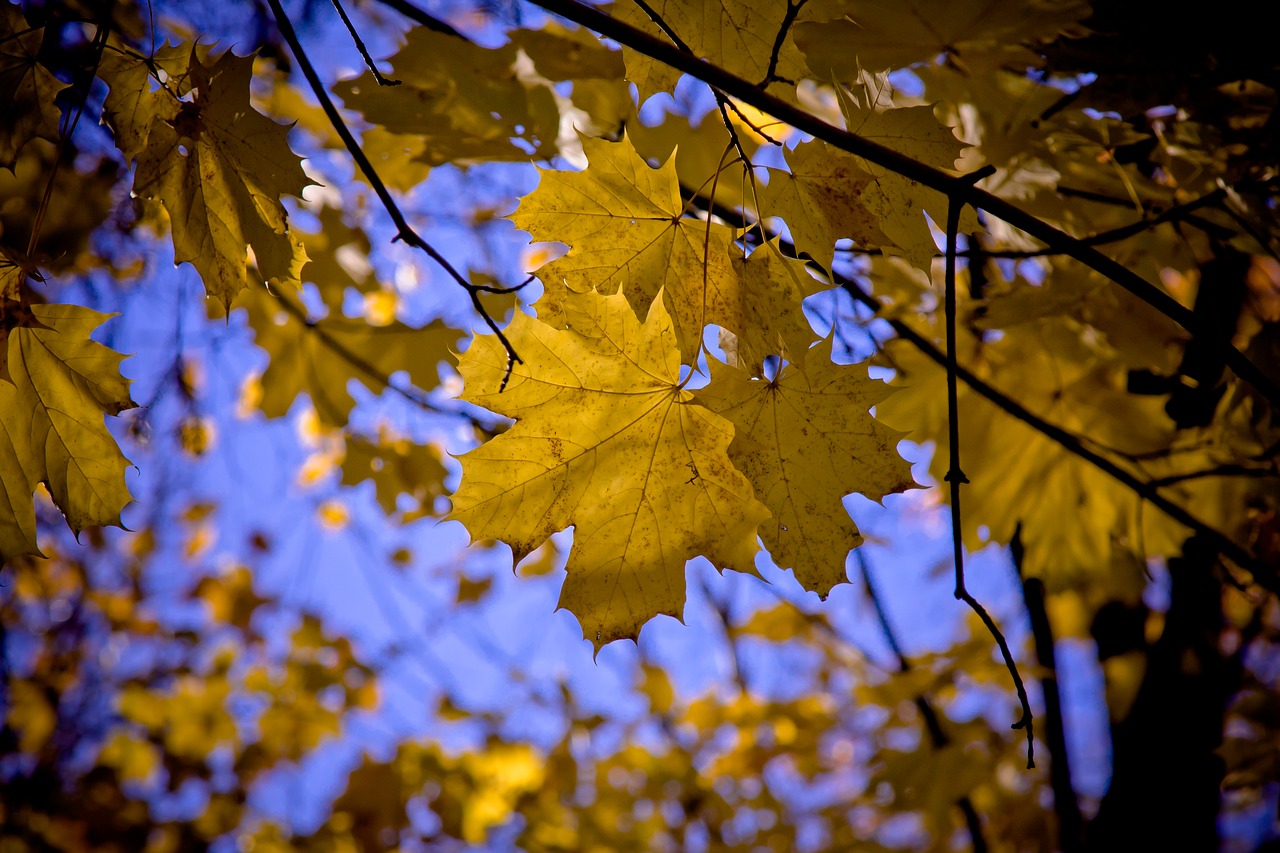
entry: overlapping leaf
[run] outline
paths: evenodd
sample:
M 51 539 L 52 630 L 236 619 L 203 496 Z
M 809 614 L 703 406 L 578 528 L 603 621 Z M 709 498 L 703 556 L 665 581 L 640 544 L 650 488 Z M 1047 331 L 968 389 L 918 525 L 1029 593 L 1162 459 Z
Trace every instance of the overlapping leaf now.
M 308 181 L 287 142 L 287 130 L 252 108 L 248 99 L 253 60 L 225 53 L 210 62 L 206 49 L 185 49 L 167 46 L 156 58 L 173 70 L 166 88 L 151 91 L 144 62 L 114 55 L 104 61 L 103 74 L 112 87 L 105 108 L 122 153 L 138 161 L 133 190 L 139 196 L 160 201 L 169 214 L 177 262 L 191 262 L 200 273 L 208 293 L 226 305 L 252 281 L 248 270 L 249 250 L 263 279 L 296 282 L 306 254 L 288 226 L 282 195 L 300 195 Z
M 662 613 L 680 618 L 685 598 L 685 562 L 702 554 L 718 566 L 753 572 L 757 525 L 769 515 L 726 454 L 734 432 L 729 422 L 694 402 L 693 395 L 681 388 L 673 324 L 661 300 L 655 301 L 642 325 L 623 296 L 592 293 L 566 296 L 566 329 L 559 329 L 518 313 L 507 333 L 522 358 L 503 391 L 508 362 L 505 350 L 492 336 L 477 337 L 460 361 L 466 400 L 517 420 L 509 431 L 462 456 L 463 474 L 449 518 L 462 522 L 474 538 L 495 538 L 511 545 L 517 562 L 556 532 L 573 525 L 576 534 L 560 604 L 578 617 L 586 637 L 596 645 L 635 635 L 650 618 Z
M 964 489 L 964 534 L 967 545 L 975 549 L 991 541 L 1007 545 L 1021 524 L 1025 572 L 1045 578 L 1051 590 L 1079 587 L 1111 588 L 1115 552 L 1127 550 L 1146 556 L 1177 554 L 1186 531 L 1158 510 L 1146 507 L 1131 489 L 962 386 L 959 399 L 961 460 L 970 483 Z M 1072 433 L 1124 456 L 1149 459 L 1134 472 L 1143 479 L 1212 468 L 1211 456 L 1202 451 L 1168 453 L 1176 436 L 1161 399 L 1128 394 L 1113 355 L 1097 345 L 1096 337 L 1068 318 L 1058 317 L 1008 328 L 998 342 L 982 341 L 964 333 L 959 346 L 960 362 L 1002 391 L 1013 392 L 1021 404 Z M 947 425 L 945 371 L 909 347 L 897 343 L 889 350 L 905 388 L 884 401 L 876 410 L 887 424 L 911 431 L 909 438 L 946 445 Z M 1226 478 L 1191 479 L 1164 493 L 1211 524 L 1225 523 L 1219 516 L 1240 501 L 1246 484 Z M 949 463 L 945 450 L 935 453 L 932 470 L 940 481 Z
M 855 491 L 875 500 L 914 486 L 909 464 L 895 452 L 901 434 L 875 421 L 868 411 L 892 392 L 888 385 L 868 378 L 865 367 L 832 363 L 829 339 L 811 350 L 803 372 L 788 364 L 774 380 L 755 379 L 748 373 L 712 360 L 712 383 L 696 393 L 697 400 L 733 423 L 735 434 L 729 457 L 746 476 L 773 517 L 761 525 L 761 536 L 778 566 L 793 567 L 802 586 L 825 596 L 835 584 L 845 580 L 845 558 L 863 539 L 842 504 L 842 497 Z
M 657 170 L 649 167 L 627 140 L 617 143 L 588 139 L 582 141 L 591 167 L 578 173 L 544 170 L 538 189 L 523 200 L 511 219 L 537 239 L 569 243 L 570 253 L 537 271 L 547 290 L 538 308 L 545 320 L 559 315 L 561 303 L 573 292 L 623 293 L 636 312 L 645 313 L 661 292 L 674 325 L 683 361 L 694 361 L 705 325 L 716 324 L 743 338 L 753 337 L 772 342 L 796 340 L 798 304 L 775 303 L 770 311 L 761 310 L 734 267 L 731 229 L 715 223 L 683 217 L 684 204 L 674 166 L 670 159 Z
M 444 482 L 447 472 L 435 447 L 413 443 L 409 440 L 392 436 L 380 436 L 377 442 L 355 436 L 347 436 L 345 443 L 345 454 L 342 466 L 342 482 L 346 485 L 356 485 L 367 480 L 373 480 L 377 502 L 388 516 L 396 515 L 400 496 L 408 496 L 414 505 L 405 512 L 402 521 L 412 521 L 431 512 L 434 497 L 444 494 Z
M 89 334 L 109 316 L 74 305 L 31 305 L 18 316 L 6 308 L 0 341 L 6 348 L 4 377 L 0 378 L 0 563 L 17 554 L 38 553 L 33 495 L 39 483 L 44 483 L 76 533 L 92 525 L 120 525 L 120 512 L 131 499 L 123 478 L 127 462 L 102 419 L 134 406 L 118 367 L 124 356 L 90 340 Z
M 528 160 L 530 148 L 547 157 L 554 153 L 560 114 L 551 88 L 536 81 L 524 82 L 516 70 L 517 48 L 511 44 L 495 49 L 484 48 L 460 37 L 420 27 L 407 33 L 405 46 L 391 58 L 392 76 L 401 81 L 401 86 L 380 86 L 371 73 L 338 84 L 334 89 L 346 104 L 389 133 L 419 137 L 424 147 L 419 159 L 433 166 L 449 162 L 497 160 Z M 512 139 L 521 139 L 522 145 L 513 144 Z
M 4 117 L 0 122 L 0 168 L 12 169 L 19 153 L 25 144 L 35 138 L 57 140 L 60 113 L 54 98 L 66 85 L 57 79 L 37 58 L 43 38 L 43 29 L 33 29 L 26 21 L 19 6 L 0 4 L 0 116 Z
M 767 216 L 778 215 L 787 223 L 797 250 L 808 254 L 829 269 L 838 239 L 850 238 L 862 246 L 883 246 L 893 242 L 881 230 L 877 219 L 866 207 L 863 196 L 873 177 L 862 168 L 860 159 L 830 147 L 825 142 L 815 140 L 802 143 L 785 154 L 790 171 L 770 170 L 769 184 L 761 189 L 762 213 Z
M 903 255 L 916 267 L 928 271 L 938 250 L 925 216 L 927 212 L 938 225 L 946 221 L 945 196 L 864 159 L 840 151 L 819 140 L 804 142 L 786 155 L 790 171 L 771 170 L 769 183 L 760 193 L 763 215 L 781 217 L 789 226 L 797 247 L 824 265 L 831 264 L 836 240 L 850 238 L 863 248 L 884 248 Z M 951 170 L 964 145 L 950 129 L 938 122 L 930 106 L 891 108 L 883 92 L 875 94 L 867 83 L 839 93 L 839 103 L 849 130 L 929 165 Z M 966 230 L 980 227 L 970 210 L 962 217 Z

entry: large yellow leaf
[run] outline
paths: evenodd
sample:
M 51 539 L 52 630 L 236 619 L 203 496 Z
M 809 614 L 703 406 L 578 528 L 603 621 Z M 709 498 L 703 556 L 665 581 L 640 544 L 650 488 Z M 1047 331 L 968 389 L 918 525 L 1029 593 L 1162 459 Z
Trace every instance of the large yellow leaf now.
M 1186 536 L 1185 528 L 1145 502 L 1128 487 L 962 385 L 959 389 L 959 431 L 962 467 L 969 480 L 962 490 L 962 522 L 966 546 L 974 550 L 992 542 L 1007 545 L 1021 526 L 1024 573 L 1043 578 L 1052 593 L 1072 588 L 1105 590 L 1107 596 L 1126 597 L 1133 581 L 1113 568 L 1126 550 L 1145 558 L 1177 554 Z M 1125 369 L 1094 331 L 1062 316 L 1007 327 L 998 341 L 971 335 L 967 318 L 960 318 L 957 350 L 960 364 L 1044 419 L 1082 437 L 1085 446 L 1102 451 L 1142 480 L 1181 475 L 1214 467 L 1212 448 L 1197 448 L 1194 436 L 1180 438 L 1158 397 L 1133 395 L 1125 390 Z M 877 407 L 879 417 L 892 426 L 910 430 L 909 439 L 937 444 L 930 470 L 940 482 L 949 466 L 946 371 L 898 338 L 887 349 L 904 388 Z M 1240 506 L 1247 483 L 1240 478 L 1195 478 L 1161 490 L 1164 495 L 1213 526 L 1230 531 L 1229 507 Z
M 729 458 L 748 478 L 773 517 L 761 527 L 761 536 L 778 566 L 793 567 L 800 584 L 824 597 L 836 583 L 845 581 L 845 558 L 863 539 L 841 502 L 845 495 L 856 492 L 874 500 L 914 487 L 909 465 L 894 449 L 902 434 L 875 421 L 868 410 L 891 394 L 889 385 L 869 378 L 863 365 L 837 365 L 830 360 L 830 338 L 811 350 L 803 373 L 788 364 L 773 381 L 752 378 L 749 373 L 712 360 L 712 383 L 696 393 L 697 400 L 733 423 L 735 432 Z
M 0 562 L 18 554 L 38 553 L 33 497 L 37 485 L 43 481 L 74 532 L 96 525 L 118 525 L 121 510 L 131 499 L 123 478 L 128 463 L 104 425 L 103 416 L 134 407 L 118 367 L 124 356 L 90 340 L 90 333 L 110 316 L 74 305 L 31 305 L 19 326 L 1 329 L 0 340 L 6 343 L 5 375 L 0 380 Z
M 251 107 L 248 96 L 253 59 L 225 53 L 210 62 L 193 46 L 181 77 L 183 87 L 149 92 L 141 63 L 118 59 L 106 64 L 104 74 L 113 86 L 105 108 L 123 153 L 138 160 L 133 192 L 142 197 L 161 201 L 170 216 L 176 262 L 191 262 L 200 273 L 208 293 L 227 306 L 240 290 L 254 283 L 247 268 L 250 248 L 262 279 L 296 282 L 306 257 L 301 245 L 288 227 L 286 211 L 279 198 L 287 193 L 298 196 L 309 182 L 287 142 L 287 128 L 272 121 Z M 185 89 L 189 100 L 174 97 Z M 179 48 L 165 48 L 166 55 L 173 55 Z
M 538 189 L 523 199 L 512 220 L 536 239 L 569 243 L 570 253 L 538 270 L 547 292 L 538 305 L 540 317 L 555 322 L 564 299 L 575 292 L 623 293 L 637 313 L 645 313 L 662 292 L 676 332 L 682 359 L 689 364 L 696 358 L 704 326 L 715 323 L 742 338 L 795 341 L 800 296 L 790 304 L 777 300 L 765 310 L 732 261 L 742 251 L 732 247 L 732 232 L 724 226 L 682 216 L 684 204 L 676 171 L 671 160 L 652 170 L 627 140 L 617 143 L 582 139 L 591 166 L 584 172 L 543 171 Z
M 19 8 L 6 2 L 0 5 L 0 117 L 0 168 L 12 169 L 23 146 L 34 138 L 57 139 L 60 113 L 55 101 L 56 95 L 66 86 L 37 60 L 43 37 L 43 29 L 30 27 Z
M 574 525 L 575 537 L 560 605 L 574 613 L 597 649 L 616 638 L 635 637 L 645 622 L 661 613 L 679 618 L 685 601 L 685 563 L 702 554 L 718 566 L 753 572 L 757 525 L 769 515 L 726 455 L 734 432 L 729 422 L 699 405 L 679 383 L 680 366 L 672 323 L 659 299 L 642 325 L 624 298 L 590 293 L 566 298 L 567 329 L 558 329 L 519 313 L 506 333 L 523 360 L 502 390 L 508 355 L 494 337 L 478 336 L 460 360 L 466 400 L 517 420 L 510 430 L 461 457 L 463 474 L 449 517 L 465 524 L 474 539 L 495 538 L 510 544 L 517 562 L 558 531 Z

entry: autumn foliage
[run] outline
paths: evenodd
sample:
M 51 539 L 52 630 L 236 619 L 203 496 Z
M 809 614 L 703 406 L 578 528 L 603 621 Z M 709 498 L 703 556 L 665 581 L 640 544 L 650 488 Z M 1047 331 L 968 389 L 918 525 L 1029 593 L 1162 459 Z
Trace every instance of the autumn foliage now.
M 1259 849 L 1279 837 L 1280 472 L 1279 72 L 1264 24 L 1229 12 L 1189 34 L 1146 5 L 894 0 L 620 0 L 603 9 L 565 0 L 505 4 L 229 4 L 222 10 L 85 2 L 0 5 L 0 788 L 0 850 L 379 849 L 671 850 L 968 849 L 980 850 Z M 945 574 L 949 646 L 911 644 L 937 615 L 923 602 Z M 711 685 L 689 687 L 699 663 L 666 652 L 683 641 L 728 664 Z M 919 576 L 893 585 L 906 618 L 892 615 L 875 549 Z M 524 635 L 515 616 L 549 582 L 559 589 Z M 349 572 L 326 603 L 305 590 L 336 563 Z M 306 781 L 305 810 L 290 814 L 271 798 Z M 347 749 L 327 788 L 308 768 Z M 574 642 L 540 648 L 564 623 L 554 608 L 572 615 Z M 1013 600 L 985 597 L 996 565 Z M 358 576 L 377 615 L 354 616 Z M 417 718 L 406 724 L 394 692 L 413 693 Z

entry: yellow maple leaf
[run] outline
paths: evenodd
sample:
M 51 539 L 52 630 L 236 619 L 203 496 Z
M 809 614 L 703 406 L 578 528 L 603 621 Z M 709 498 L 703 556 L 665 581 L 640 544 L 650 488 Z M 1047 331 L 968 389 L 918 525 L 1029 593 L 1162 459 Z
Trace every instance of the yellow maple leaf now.
M 26 21 L 20 7 L 5 3 L 0 7 L 0 113 L 5 118 L 0 123 L 0 167 L 12 170 L 20 151 L 26 143 L 37 137 L 52 140 L 58 139 L 59 111 L 54 98 L 67 85 L 58 80 L 46 67 L 37 61 L 43 37 L 42 28 L 33 28 Z
M 891 242 L 879 227 L 878 220 L 865 206 L 862 194 L 873 177 L 860 166 L 861 159 L 832 148 L 818 139 L 798 144 L 785 155 L 790 171 L 770 170 L 769 184 L 760 190 L 762 213 L 767 216 L 779 216 L 787 223 L 797 250 L 806 253 L 825 267 L 830 268 L 837 240 L 848 237 L 863 246 L 882 246 Z
M 798 17 L 786 3 L 768 0 L 649 0 L 646 10 L 630 0 L 614 5 L 612 12 L 617 18 L 669 42 L 668 28 L 695 55 L 751 82 L 766 85 L 774 81 L 795 82 L 805 74 L 804 59 L 783 26 L 796 18 L 804 20 L 815 16 L 805 5 L 824 8 L 816 17 L 833 17 L 837 10 L 826 8 L 830 3 L 801 3 Z M 680 75 L 678 70 L 624 47 L 628 79 L 637 84 L 641 101 L 658 92 L 671 92 Z M 667 26 L 661 28 L 651 17 L 650 10 Z
M 347 436 L 345 443 L 345 454 L 342 464 L 342 481 L 344 485 L 355 485 L 367 480 L 373 480 L 377 502 L 389 517 L 396 512 L 400 495 L 409 495 L 415 506 L 406 512 L 404 520 L 408 521 L 431 512 L 434 497 L 444 493 L 444 481 L 448 472 L 441 463 L 439 451 L 432 445 L 421 445 L 393 436 L 380 436 L 376 443 L 357 436 Z
M 753 572 L 757 525 L 769 515 L 726 454 L 734 431 L 727 420 L 696 404 L 692 394 L 681 387 L 674 329 L 661 300 L 656 300 L 642 325 L 622 295 L 570 295 L 566 302 L 568 329 L 558 329 L 519 313 L 506 333 L 521 357 L 503 391 L 508 355 L 495 337 L 478 336 L 460 360 L 466 400 L 517 420 L 511 429 L 461 457 L 463 473 L 449 518 L 462 522 L 474 539 L 493 538 L 510 544 L 517 562 L 558 531 L 574 525 L 575 537 L 559 605 L 574 613 L 597 649 L 616 638 L 632 637 L 652 617 L 663 613 L 680 619 L 685 597 L 685 563 L 702 554 L 718 566 Z
M 569 295 L 596 290 L 606 294 L 622 292 L 638 314 L 647 312 L 661 292 L 673 322 L 683 362 L 690 363 L 696 358 L 705 325 L 716 324 L 741 337 L 769 341 L 797 341 L 799 298 L 792 292 L 793 303 L 775 302 L 763 312 L 751 283 L 743 281 L 732 257 L 742 252 L 732 246 L 733 232 L 725 226 L 682 216 L 684 209 L 677 172 L 671 159 L 657 169 L 650 168 L 627 139 L 617 143 L 584 138 L 582 142 L 591 167 L 585 172 L 543 171 L 539 188 L 525 198 L 510 218 L 539 241 L 560 241 L 571 245 L 569 253 L 538 270 L 546 292 L 537 305 L 540 318 L 557 324 Z
M 334 89 L 348 106 L 361 112 L 366 120 L 393 134 L 418 137 L 423 147 L 415 159 L 432 166 L 451 162 L 528 159 L 528 147 L 545 157 L 554 154 L 559 125 L 559 113 L 553 91 L 545 84 L 523 81 L 517 69 L 518 49 L 510 44 L 491 49 L 457 36 L 417 27 L 406 34 L 404 46 L 390 60 L 393 76 L 402 82 L 397 87 L 380 86 L 369 72 L 358 78 L 338 83 Z M 513 139 L 521 139 L 524 145 L 513 144 Z
M 33 492 L 43 481 L 74 532 L 96 525 L 119 525 L 120 512 L 131 499 L 123 477 L 129 463 L 104 425 L 103 416 L 136 406 L 129 397 L 129 381 L 121 377 L 118 367 L 124 356 L 90 340 L 89 334 L 110 316 L 74 305 L 31 305 L 25 325 L 7 330 L 0 338 L 7 346 L 6 377 L 0 380 L 0 524 L 0 561 L 18 554 L 37 553 Z
M 861 544 L 863 538 L 842 504 L 842 497 L 855 491 L 873 500 L 914 487 L 909 464 L 895 452 L 902 434 L 881 424 L 868 411 L 891 394 L 890 386 L 869 378 L 863 365 L 837 365 L 830 360 L 831 342 L 829 338 L 811 350 L 803 373 L 788 364 L 774 380 L 753 379 L 749 373 L 712 360 L 712 384 L 695 393 L 699 402 L 733 422 L 735 433 L 729 457 L 746 476 L 773 517 L 761 527 L 761 536 L 778 566 L 793 568 L 800 584 L 824 597 L 836 583 L 845 581 L 845 559 L 851 549 Z
M 253 60 L 227 52 L 209 62 L 206 49 L 190 48 L 185 62 L 177 58 L 180 48 L 166 46 L 163 52 L 182 84 L 148 92 L 145 67 L 141 62 L 115 57 L 104 63 L 104 74 L 112 88 L 105 109 L 122 151 L 138 161 L 133 190 L 139 197 L 160 200 L 169 214 L 177 263 L 190 262 L 198 269 L 208 293 L 227 307 L 238 292 L 254 283 L 248 271 L 249 251 L 263 279 L 296 282 L 307 257 L 298 237 L 289 229 L 281 195 L 299 196 L 309 182 L 287 142 L 287 127 L 274 122 L 250 106 L 249 89 Z
M 1073 588 L 1105 590 L 1108 597 L 1132 598 L 1132 576 L 1115 568 L 1125 550 L 1145 558 L 1178 554 L 1186 535 L 1186 529 L 1160 511 L 1150 507 L 1128 487 L 961 384 L 958 398 L 961 462 L 968 480 L 962 492 L 963 530 L 966 546 L 975 550 L 991 542 L 1007 545 L 1019 529 L 1024 551 L 1022 569 L 1028 576 L 1043 577 L 1050 592 Z M 1085 444 L 1108 449 L 1141 480 L 1211 468 L 1212 450 L 1187 446 L 1170 453 L 1178 434 L 1158 397 L 1133 395 L 1125 390 L 1125 373 L 1092 331 L 1063 316 L 1007 327 L 998 341 L 973 335 L 960 320 L 957 351 L 959 363 L 1045 420 L 1085 439 Z M 888 349 L 904 387 L 877 408 L 878 416 L 892 426 L 911 429 L 911 440 L 937 442 L 930 470 L 941 481 L 949 467 L 946 371 L 918 351 L 895 340 Z M 1161 493 L 1213 526 L 1228 527 L 1224 508 L 1241 505 L 1245 486 L 1239 478 L 1195 478 L 1164 489 Z M 1126 456 L 1145 460 L 1140 466 L 1124 461 Z

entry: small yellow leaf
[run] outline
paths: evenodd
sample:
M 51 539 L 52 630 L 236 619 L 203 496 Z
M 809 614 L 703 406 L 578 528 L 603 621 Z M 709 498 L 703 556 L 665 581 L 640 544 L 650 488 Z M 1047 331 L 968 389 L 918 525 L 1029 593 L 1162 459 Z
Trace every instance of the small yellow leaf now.
M 180 443 L 186 452 L 198 457 L 207 453 L 212 447 L 216 439 L 216 429 L 213 421 L 209 418 L 193 415 L 183 419 L 180 423 L 178 429 Z
M 387 290 L 378 290 L 365 294 L 363 301 L 363 316 L 370 325 L 378 327 L 388 326 L 395 321 L 399 300 L 394 292 Z
M 492 578 L 483 578 L 478 581 L 474 581 L 464 576 L 459 578 L 459 584 L 456 599 L 457 603 L 461 604 L 478 602 L 488 593 L 492 586 Z
M 30 756 L 39 753 L 54 731 L 56 724 L 56 713 L 49 704 L 40 686 L 30 681 L 12 680 L 9 685 L 8 709 L 6 724 L 18 733 L 18 747 Z
M 331 531 L 338 531 L 345 527 L 350 519 L 349 511 L 344 503 L 337 499 L 330 499 L 321 503 L 317 510 L 317 517 L 322 526 Z
M 159 767 L 160 759 L 157 747 L 149 742 L 138 738 L 122 730 L 116 730 L 107 741 L 99 756 L 99 762 L 105 766 L 117 768 L 122 781 L 144 783 L 148 781 Z
M 842 497 L 855 491 L 875 500 L 914 487 L 910 466 L 895 450 L 901 434 L 876 422 L 868 410 L 890 395 L 891 387 L 868 377 L 864 365 L 837 365 L 830 361 L 831 342 L 829 338 L 811 351 L 804 373 L 787 365 L 773 381 L 752 378 L 749 374 L 712 360 L 712 384 L 696 393 L 700 402 L 735 424 L 735 437 L 728 453 L 774 516 L 761 527 L 761 536 L 779 567 L 793 567 L 802 586 L 825 596 L 836 583 L 844 581 L 847 553 L 863 541 L 842 503 Z

